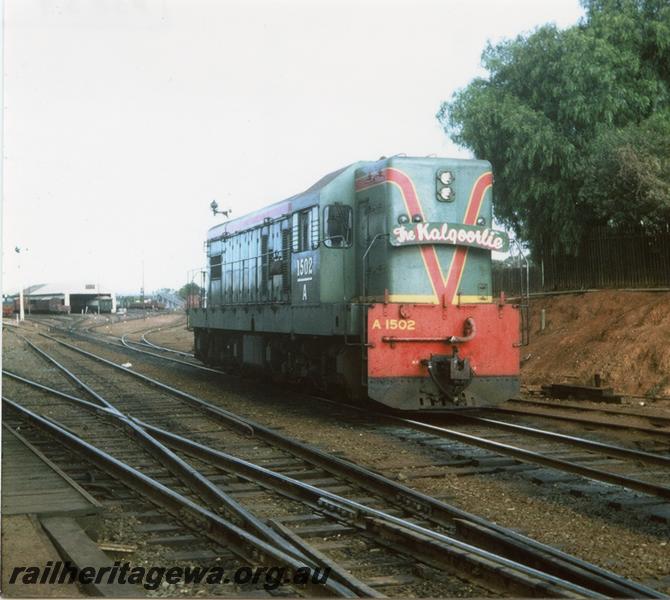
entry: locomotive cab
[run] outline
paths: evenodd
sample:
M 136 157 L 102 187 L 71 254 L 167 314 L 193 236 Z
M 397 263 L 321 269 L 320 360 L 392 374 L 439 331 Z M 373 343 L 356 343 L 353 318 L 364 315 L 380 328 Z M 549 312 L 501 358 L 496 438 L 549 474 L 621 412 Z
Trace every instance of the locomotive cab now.
M 518 394 L 519 349 L 516 344 L 519 334 L 519 316 L 517 308 L 492 297 L 491 252 L 507 250 L 507 235 L 493 230 L 491 196 L 492 177 L 490 164 L 485 161 L 405 158 L 397 157 L 358 169 L 356 176 L 360 297 L 368 304 L 366 324 L 367 363 L 367 386 L 369 397 L 398 409 L 420 409 L 473 406 L 499 402 Z

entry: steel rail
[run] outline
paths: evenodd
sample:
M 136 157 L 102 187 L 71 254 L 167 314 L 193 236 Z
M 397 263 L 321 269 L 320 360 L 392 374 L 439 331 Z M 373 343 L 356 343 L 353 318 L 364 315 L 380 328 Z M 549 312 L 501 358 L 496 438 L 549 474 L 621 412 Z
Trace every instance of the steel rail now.
M 503 430 L 512 431 L 535 437 L 546 439 L 584 448 L 605 454 L 662 466 L 670 468 L 670 456 L 635 450 L 574 436 L 533 428 L 528 426 L 499 421 L 487 418 L 458 414 L 453 418 L 467 423 L 478 424 Z
M 79 378 L 71 371 L 33 343 L 24 336 L 19 335 L 19 338 L 27 344 L 34 351 L 43 358 L 53 364 L 56 368 L 60 370 L 77 386 L 92 396 L 103 406 L 113 411 L 119 412 L 115 407 Z
M 150 435 L 131 418 L 94 391 L 82 381 L 68 371 L 78 384 L 103 405 L 98 407 L 93 403 L 77 404 L 91 411 L 111 419 L 112 425 L 120 425 L 131 438 L 136 440 L 142 447 L 190 490 L 204 501 L 213 510 L 221 513 L 234 524 L 243 525 L 261 539 L 280 548 L 298 560 L 307 560 L 298 548 L 287 542 L 270 527 L 264 523 L 171 450 Z M 45 352 L 31 344 L 44 358 L 62 369 L 67 370 Z M 31 381 L 16 375 L 10 371 L 3 370 L 3 374 L 21 382 L 33 385 Z M 82 400 L 70 395 L 58 395 L 72 402 Z M 38 385 L 39 389 L 52 393 L 56 391 L 46 386 Z
M 84 340 L 100 343 L 119 348 L 131 350 L 132 351 L 190 367 L 197 370 L 220 375 L 229 375 L 224 371 L 200 364 L 154 353 L 142 348 L 138 348 L 131 345 L 143 346 L 143 344 L 126 339 L 127 334 L 115 339 L 119 339 L 120 345 L 110 340 L 101 338 L 99 334 L 95 334 L 88 330 L 84 333 L 71 327 L 67 328 L 53 326 L 49 326 L 50 331 L 55 330 L 65 333 L 71 336 L 80 338 Z M 163 350 L 169 351 L 169 349 L 157 347 Z M 140 320 L 138 317 L 132 320 Z
M 561 597 L 582 597 L 601 598 L 602 594 L 516 562 L 492 552 L 372 508 L 258 465 L 133 418 L 128 417 L 37 383 L 36 387 L 60 397 L 63 397 L 90 411 L 116 419 L 129 419 L 153 437 L 163 441 L 167 445 L 208 464 L 235 474 L 307 505 L 320 512 L 385 541 L 395 549 L 419 557 L 428 564 L 437 568 L 451 568 L 466 574 L 485 588 L 492 589 L 488 576 L 502 577 L 506 584 L 503 588 L 494 585 L 492 591 L 520 594 L 528 593 Z M 366 596 L 379 596 L 371 588 L 360 583 L 351 590 Z M 9 374 L 22 381 L 32 385 L 30 380 Z M 479 576 L 482 571 L 487 574 L 483 579 Z
M 598 412 L 610 415 L 643 419 L 652 421 L 662 422 L 670 425 L 670 417 L 661 415 L 647 414 L 643 411 L 631 410 L 609 406 L 605 407 L 582 406 L 578 404 L 568 403 L 562 403 L 560 404 L 539 400 L 523 398 L 515 398 L 507 401 L 516 404 L 535 406 L 545 408 L 574 411 L 579 411 L 587 413 L 594 412 Z
M 228 375 L 223 371 L 191 362 L 157 354 L 141 348 L 136 348 L 130 344 L 142 345 L 140 343 L 126 340 L 127 334 L 126 334 L 120 338 L 119 338 L 123 346 L 133 351 L 155 357 L 163 360 L 167 360 L 175 363 L 188 366 L 198 370 L 223 375 Z M 105 340 L 97 340 L 105 343 L 109 343 Z
M 155 349 L 190 357 L 194 358 L 194 354 L 192 353 L 181 351 L 163 346 L 158 345 L 153 343 L 145 337 L 151 333 L 152 333 L 166 329 L 171 329 L 182 326 L 180 325 L 176 325 L 172 327 L 150 329 L 141 335 L 141 341 L 145 344 Z
M 131 340 L 126 339 L 128 335 L 127 333 L 119 338 L 125 347 L 137 352 L 141 352 L 150 356 L 154 356 L 177 363 L 181 365 L 186 365 L 200 369 L 202 371 L 208 371 L 212 373 L 218 373 L 222 375 L 226 375 L 226 373 L 218 369 L 213 369 L 212 367 L 208 367 L 177 358 L 173 358 L 170 356 L 164 356 L 142 348 L 136 348 L 130 345 L 134 344 L 137 346 L 145 346 L 140 342 L 134 342 Z M 165 349 L 155 346 L 151 346 L 162 351 Z
M 465 444 L 478 447 L 501 454 L 511 456 L 523 462 L 538 464 L 577 474 L 590 479 L 620 486 L 663 498 L 670 499 L 670 487 L 651 483 L 634 478 L 592 468 L 572 462 L 554 458 L 532 451 L 449 429 L 401 417 L 387 417 L 394 421 L 407 425 L 415 429 L 443 437 L 449 438 Z
M 371 492 L 382 496 L 402 507 L 411 507 L 421 513 L 428 520 L 438 525 L 447 526 L 459 519 L 474 523 L 493 533 L 505 536 L 513 541 L 516 559 L 547 572 L 577 583 L 584 582 L 593 585 L 596 578 L 598 591 L 616 597 L 639 597 L 662 598 L 666 596 L 647 586 L 637 583 L 550 546 L 499 525 L 488 520 L 443 502 L 344 459 L 329 454 L 317 448 L 290 438 L 249 419 L 243 420 L 252 430 L 255 437 L 269 441 L 295 455 L 324 469 L 356 483 Z M 44 336 L 81 354 L 106 364 L 185 399 L 192 400 L 194 396 L 134 371 L 126 369 L 106 359 L 50 336 Z M 230 418 L 236 427 L 242 418 L 200 400 L 204 404 L 214 409 L 212 416 L 223 421 Z
M 52 419 L 46 419 L 4 396 L 1 399 L 7 408 L 36 427 L 56 438 L 63 445 L 76 453 L 83 455 L 91 462 L 163 508 L 179 519 L 219 544 L 228 547 L 249 564 L 280 565 L 287 567 L 293 573 L 306 569 L 310 569 L 310 565 L 294 558 L 234 524 L 230 523 L 216 514 L 112 456 L 68 431 Z M 324 591 L 342 597 L 355 597 L 349 589 L 334 581 L 327 581 L 321 586 L 309 583 L 309 591 L 322 596 Z
M 452 520 L 457 524 L 457 527 L 470 537 L 474 537 L 480 543 L 488 543 L 491 548 L 498 549 L 502 546 L 508 547 L 510 552 L 525 553 L 527 549 L 531 547 L 540 551 L 544 550 L 551 556 L 558 558 L 559 555 L 573 565 L 578 565 L 590 572 L 594 565 L 582 561 L 573 556 L 550 547 L 512 531 L 512 535 L 508 535 L 508 530 L 479 517 L 470 518 L 466 517 L 456 517 Z M 402 419 L 386 413 L 381 413 L 362 408 L 358 406 L 344 403 L 321 397 L 313 397 L 314 400 L 330 404 L 339 408 L 347 408 L 366 415 L 367 417 L 374 416 L 382 419 L 397 420 Z M 642 589 L 636 589 L 634 596 L 646 593 L 655 593 L 660 595 L 654 597 L 664 597 L 650 588 L 642 585 Z M 618 578 L 618 576 L 608 571 L 595 567 L 601 576 Z M 637 583 L 621 578 L 624 583 L 631 583 L 636 587 L 640 586 Z M 461 413 L 450 412 L 451 417 L 460 417 Z M 606 593 L 615 595 L 612 591 Z M 435 415 L 431 411 L 430 415 Z
M 10 371 L 3 370 L 4 375 L 53 395 L 64 399 L 96 415 L 102 415 L 125 428 L 149 450 L 165 467 L 210 505 L 213 510 L 221 510 L 227 518 L 237 525 L 243 525 L 260 538 L 284 551 L 296 559 L 309 563 L 313 562 L 300 548 L 260 520 L 217 486 L 169 449 L 148 431 L 149 426 L 134 417 L 122 413 L 113 407 L 99 406 L 88 401 L 22 377 Z M 336 579 L 356 594 L 365 596 L 376 597 L 381 595 L 360 582 L 350 574 L 345 580 Z M 315 563 L 309 566 L 322 568 L 325 566 Z M 61 428 L 66 429 L 62 423 L 57 423 Z M 43 415 L 45 419 L 52 420 Z
M 536 417 L 575 422 L 582 424 L 586 424 L 597 427 L 621 429 L 639 431 L 657 436 L 666 437 L 670 437 L 670 429 L 658 429 L 636 425 L 631 425 L 608 421 L 597 420 L 567 415 L 560 415 L 555 413 L 537 412 L 530 410 L 515 409 L 504 407 L 489 407 L 491 408 L 478 409 L 478 412 L 487 413 L 517 415 L 529 417 Z
M 491 566 L 476 560 L 473 565 L 470 556 L 462 555 L 461 551 L 482 559 L 494 561 L 498 566 L 493 568 L 494 575 L 502 567 L 509 577 L 508 568 L 545 582 L 531 586 L 534 592 L 551 593 L 556 584 L 567 591 L 592 596 L 593 591 L 511 560 L 499 554 L 487 551 L 442 533 L 427 528 L 328 491 L 290 477 L 160 428 L 141 422 L 142 426 L 169 446 L 208 463 L 233 472 L 245 479 L 270 487 L 291 498 L 310 504 L 313 508 L 368 532 L 373 529 L 371 519 L 383 530 L 382 535 L 390 530 L 394 532 L 394 537 L 405 549 L 412 543 L 417 541 L 416 537 L 405 537 L 395 528 L 405 528 L 418 535 L 455 549 L 453 558 L 459 561 L 468 561 L 460 568 L 483 568 L 490 572 Z M 434 566 L 445 567 L 443 562 L 428 554 L 423 557 L 425 562 Z M 518 582 L 527 592 L 528 582 L 523 579 Z M 448 563 L 453 566 L 453 560 Z
M 234 426 L 237 430 L 252 436 L 255 435 L 254 428 L 250 421 L 246 419 L 192 395 L 167 385 L 155 379 L 149 377 L 131 369 L 115 363 L 109 360 L 67 343 L 46 334 L 41 333 L 40 335 L 81 354 L 88 356 L 94 360 L 106 364 L 131 376 L 139 379 L 151 386 L 161 389 L 186 401 L 205 413 L 226 423 Z

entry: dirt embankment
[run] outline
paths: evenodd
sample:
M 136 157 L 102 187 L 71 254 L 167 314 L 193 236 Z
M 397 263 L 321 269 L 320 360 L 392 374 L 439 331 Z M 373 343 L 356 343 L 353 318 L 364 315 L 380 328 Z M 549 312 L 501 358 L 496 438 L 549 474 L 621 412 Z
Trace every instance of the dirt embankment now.
M 598 291 L 594 292 L 547 297 L 531 300 L 531 341 L 529 346 L 522 348 L 522 377 L 525 384 L 538 384 L 562 381 L 592 385 L 594 373 L 599 373 L 604 386 L 612 387 L 618 392 L 631 395 L 670 396 L 670 292 L 652 292 Z M 540 330 L 542 308 L 545 312 L 545 330 Z

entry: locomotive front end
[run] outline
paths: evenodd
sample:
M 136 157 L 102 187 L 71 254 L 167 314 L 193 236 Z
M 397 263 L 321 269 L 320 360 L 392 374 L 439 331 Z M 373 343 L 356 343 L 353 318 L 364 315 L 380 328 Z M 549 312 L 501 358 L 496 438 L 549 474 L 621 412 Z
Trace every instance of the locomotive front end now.
M 516 395 L 519 389 L 519 355 L 520 319 L 518 307 L 505 302 L 504 296 L 492 297 L 491 251 L 507 251 L 509 242 L 505 233 L 493 229 L 491 198 L 493 180 L 490 165 L 487 161 L 394 158 L 358 169 L 356 180 L 358 219 L 360 296 L 366 304 L 367 390 L 369 397 L 394 408 L 412 410 L 455 408 L 496 404 Z

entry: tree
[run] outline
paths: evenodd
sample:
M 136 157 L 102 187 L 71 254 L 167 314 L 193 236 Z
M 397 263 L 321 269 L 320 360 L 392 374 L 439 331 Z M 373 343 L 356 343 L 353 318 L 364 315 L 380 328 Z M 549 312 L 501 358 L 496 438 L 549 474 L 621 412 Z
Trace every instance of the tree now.
M 618 227 L 634 223 L 643 225 L 652 232 L 666 227 L 670 220 L 670 110 L 665 110 L 654 114 L 640 124 L 632 124 L 624 128 L 607 130 L 596 137 L 584 165 L 584 183 L 578 194 L 583 201 L 591 203 L 598 218 L 610 225 Z
M 442 105 L 436 116 L 452 140 L 493 163 L 495 179 L 495 216 L 534 248 L 551 240 L 555 250 L 576 251 L 584 234 L 595 225 L 629 221 L 654 224 L 670 218 L 668 148 L 670 128 L 670 4 L 665 0 L 591 0 L 583 2 L 586 14 L 580 25 L 562 31 L 548 24 L 529 34 L 485 49 L 481 58 L 489 77 L 476 79 Z
M 182 298 L 186 300 L 189 296 L 199 296 L 203 290 L 202 288 L 193 282 L 190 282 L 181 287 L 177 294 Z

